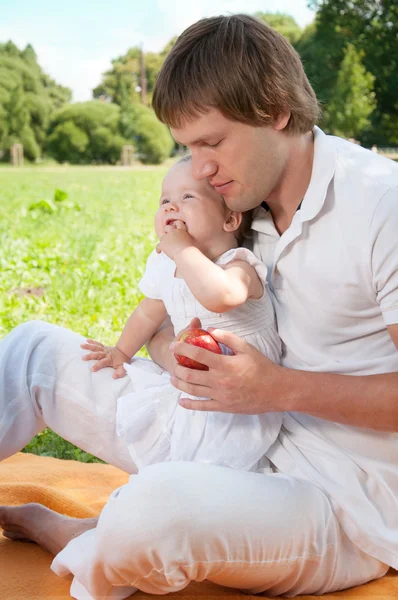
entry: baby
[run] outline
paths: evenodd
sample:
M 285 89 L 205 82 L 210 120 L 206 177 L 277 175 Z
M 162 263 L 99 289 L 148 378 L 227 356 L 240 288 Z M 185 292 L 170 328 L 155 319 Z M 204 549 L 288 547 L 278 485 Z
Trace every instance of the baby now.
M 266 282 L 266 268 L 249 250 L 240 246 L 248 215 L 229 210 L 223 199 L 206 180 L 194 180 L 191 171 L 191 160 L 188 155 L 174 165 L 164 178 L 159 207 L 155 216 L 155 230 L 160 242 L 148 259 L 145 272 L 139 286 L 145 297 L 129 318 L 115 347 L 107 347 L 90 339 L 82 347 L 91 351 L 83 359 L 96 361 L 93 372 L 105 367 L 115 368 L 114 377 L 130 376 L 135 391 L 118 399 L 117 421 L 118 435 L 124 436 L 130 452 L 138 468 L 146 465 L 169 460 L 191 460 L 256 471 L 268 469 L 264 455 L 279 433 L 282 417 L 280 413 L 248 415 L 186 410 L 178 402 L 183 393 L 171 385 L 169 374 L 150 360 L 133 357 L 169 315 L 176 334 L 188 326 L 194 317 L 199 317 L 203 328 L 216 327 L 233 331 L 275 362 L 279 362 L 281 347 L 275 324 L 274 313 Z

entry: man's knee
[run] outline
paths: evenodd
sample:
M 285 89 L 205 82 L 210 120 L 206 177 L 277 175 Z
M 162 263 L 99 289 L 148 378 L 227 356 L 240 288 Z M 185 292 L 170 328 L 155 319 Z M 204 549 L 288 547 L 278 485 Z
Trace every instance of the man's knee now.
M 148 467 L 130 478 L 130 482 L 113 493 L 100 518 L 97 531 L 102 558 L 106 564 L 114 564 L 120 555 L 120 548 L 123 548 L 124 556 L 128 555 L 130 561 L 145 565 L 148 556 L 155 552 L 161 562 L 169 557 L 178 558 L 185 554 L 185 559 L 189 559 L 190 550 L 188 545 L 195 544 L 196 537 L 204 539 L 206 535 L 204 528 L 212 515 L 207 513 L 209 486 L 203 487 L 204 480 L 208 467 L 193 463 L 167 462 Z
M 38 334 L 47 330 L 52 327 L 49 323 L 39 320 L 30 320 L 32 321 L 27 321 L 18 325 L 11 331 L 9 335 L 10 337 L 26 339 L 30 339 Z
M 23 323 L 15 327 L 6 337 L 4 341 L 8 342 L 11 351 L 17 347 L 21 358 L 26 352 L 30 352 L 38 346 L 44 344 L 47 346 L 56 346 L 60 328 L 47 322 L 39 320 L 32 320 Z
M 167 462 L 146 467 L 138 475 L 132 476 L 130 482 L 115 492 L 101 515 L 98 533 L 108 540 L 104 546 L 107 554 L 112 554 L 110 541 L 112 537 L 116 548 L 121 537 L 129 548 L 130 557 L 136 552 L 155 550 L 159 553 L 163 545 L 170 551 L 170 545 L 183 551 L 188 559 L 202 547 L 205 555 L 207 545 L 222 541 L 227 545 L 253 538 L 262 541 L 260 532 L 264 531 L 264 539 L 274 539 L 283 544 L 297 545 L 299 538 L 305 545 L 308 535 L 308 528 L 319 531 L 319 546 L 324 543 L 325 530 L 331 513 L 328 501 L 321 491 L 309 483 L 282 476 L 267 476 L 189 462 Z
M 210 573 L 217 578 L 211 565 L 236 564 L 267 564 L 280 562 L 281 556 L 297 557 L 309 552 L 322 555 L 325 544 L 333 540 L 327 533 L 331 513 L 329 504 L 320 490 L 309 483 L 281 475 L 269 476 L 194 463 L 168 462 L 144 468 L 138 475 L 131 477 L 130 483 L 115 491 L 101 515 L 96 532 L 98 559 L 102 564 L 116 572 L 128 572 L 133 584 L 149 593 L 162 593 L 183 588 L 188 581 L 208 578 Z M 250 587 L 251 578 L 239 577 L 236 587 Z

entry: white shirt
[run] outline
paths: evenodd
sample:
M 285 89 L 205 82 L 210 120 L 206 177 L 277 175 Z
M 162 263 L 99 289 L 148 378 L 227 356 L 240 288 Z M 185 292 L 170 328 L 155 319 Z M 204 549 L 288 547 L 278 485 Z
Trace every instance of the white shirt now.
M 274 296 L 279 332 L 283 345 L 282 365 L 301 370 L 359 375 L 398 372 L 398 352 L 385 326 L 398 322 L 398 164 L 336 137 L 327 136 L 315 127 L 314 161 L 311 180 L 300 209 L 296 213 L 289 228 L 280 237 L 274 226 L 271 214 L 261 207 L 257 210 L 253 223 L 253 251 L 267 265 L 269 283 Z M 398 433 L 382 432 L 334 423 L 302 413 L 286 413 L 281 435 L 267 455 L 281 471 L 312 481 L 326 492 L 345 532 L 362 550 L 397 569 L 398 565 Z M 373 409 L 377 411 L 377 396 Z

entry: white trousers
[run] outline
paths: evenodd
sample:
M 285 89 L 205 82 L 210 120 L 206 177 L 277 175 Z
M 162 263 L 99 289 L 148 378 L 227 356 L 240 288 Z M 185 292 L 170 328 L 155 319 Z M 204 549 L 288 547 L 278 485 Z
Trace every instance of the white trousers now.
M 0 342 L 0 460 L 23 448 L 33 436 L 47 425 L 61 436 L 83 449 L 132 474 L 129 483 L 113 493 L 102 513 L 97 527 L 72 541 L 54 560 L 53 569 L 60 575 L 71 573 L 75 576 L 70 595 L 78 600 L 117 598 L 126 598 L 136 588 L 152 594 L 162 594 L 183 589 L 192 581 L 209 581 L 251 593 L 266 592 L 268 596 L 326 593 L 361 584 L 384 575 L 389 567 L 357 549 L 342 531 L 325 494 L 312 483 L 279 473 L 267 475 L 187 462 L 170 462 L 148 466 L 138 473 L 121 438 L 116 435 L 115 419 L 117 398 L 129 392 L 132 384 L 128 378 L 113 380 L 111 368 L 91 373 L 91 363 L 80 360 L 84 353 L 79 344 L 85 339 L 73 332 L 42 322 L 34 321 L 19 326 Z

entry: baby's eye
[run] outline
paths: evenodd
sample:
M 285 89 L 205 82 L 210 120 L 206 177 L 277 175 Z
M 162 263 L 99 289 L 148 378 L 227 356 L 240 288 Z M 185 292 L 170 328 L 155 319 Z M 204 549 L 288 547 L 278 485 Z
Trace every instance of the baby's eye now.
M 210 147 L 214 148 L 218 146 L 220 144 L 221 140 L 215 143 L 208 143 L 207 145 Z
M 183 199 L 187 199 L 195 197 L 191 194 L 187 194 L 189 193 L 185 194 L 184 193 Z
M 166 204 L 170 202 L 170 200 L 166 199 L 162 199 L 161 201 L 161 205 L 162 205 Z

